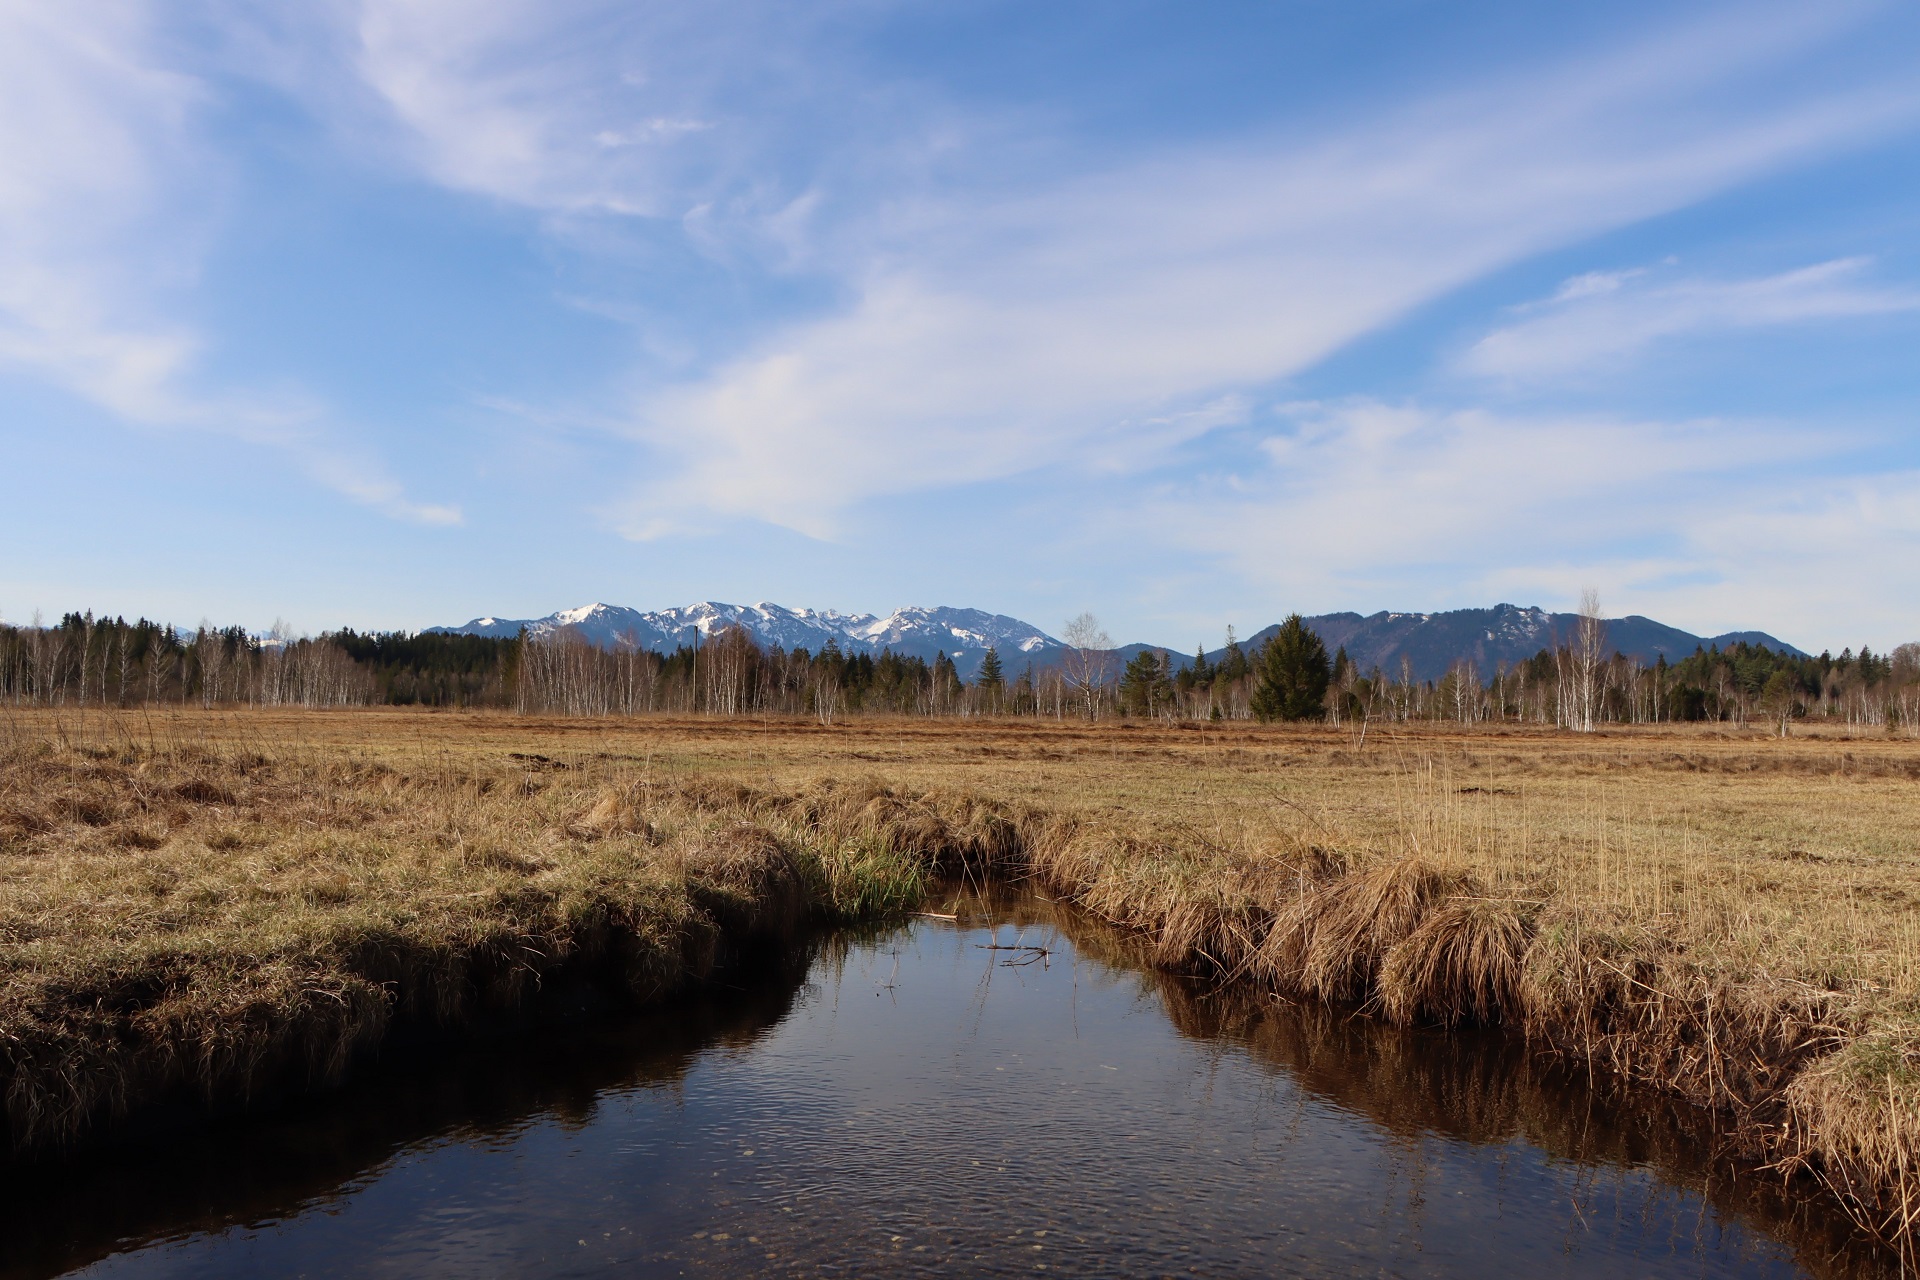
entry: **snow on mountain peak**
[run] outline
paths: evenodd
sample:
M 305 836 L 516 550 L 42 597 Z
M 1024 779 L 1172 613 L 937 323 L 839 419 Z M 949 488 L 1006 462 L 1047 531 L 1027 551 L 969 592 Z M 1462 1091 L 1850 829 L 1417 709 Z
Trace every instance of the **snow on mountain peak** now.
M 591 643 L 608 648 L 638 646 L 664 651 L 705 639 L 730 626 L 740 626 L 762 644 L 817 652 L 831 640 L 843 653 L 877 655 L 886 650 L 930 659 L 945 652 L 965 677 L 974 673 L 989 646 L 1030 655 L 1059 645 L 1058 641 L 1024 621 L 975 609 L 907 605 L 886 615 L 789 608 L 766 600 L 745 606 L 704 600 L 694 604 L 647 612 L 598 602 L 555 612 L 543 618 L 516 620 L 487 616 L 448 631 L 510 637 L 524 629 L 534 637 L 569 629 Z
M 750 606 L 705 601 L 649 612 L 597 602 L 534 619 L 477 618 L 464 625 L 433 630 L 505 638 L 525 632 L 537 638 L 565 630 L 605 649 L 640 647 L 668 653 L 681 646 L 705 642 L 729 626 L 740 626 L 763 645 L 817 653 L 831 642 L 844 654 L 877 656 L 887 650 L 932 661 L 939 652 L 951 658 L 963 678 L 974 677 L 989 646 L 1043 664 L 1064 652 L 1063 643 L 1021 620 L 974 609 L 909 605 L 883 615 L 788 608 L 765 600 Z M 1503 603 L 1492 608 L 1429 613 L 1332 614 L 1306 619 L 1331 648 L 1340 645 L 1360 668 L 1398 669 L 1405 660 L 1419 678 L 1437 678 L 1457 659 L 1470 656 L 1483 670 L 1526 659 L 1567 637 L 1573 616 Z M 1650 663 L 1656 655 L 1682 656 L 1699 644 L 1755 637 L 1773 647 L 1782 643 L 1760 633 L 1732 633 L 1709 641 L 1635 615 L 1610 622 L 1609 643 Z M 1247 641 L 1249 649 L 1270 633 L 1261 631 Z

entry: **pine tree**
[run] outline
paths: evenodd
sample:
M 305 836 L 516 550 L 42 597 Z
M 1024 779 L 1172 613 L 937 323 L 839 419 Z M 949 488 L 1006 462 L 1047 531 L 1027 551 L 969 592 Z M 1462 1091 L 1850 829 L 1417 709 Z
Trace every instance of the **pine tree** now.
M 990 646 L 983 658 L 976 682 L 979 687 L 997 692 L 1005 686 L 1001 663 L 997 653 L 997 647 Z
M 1305 627 L 1302 617 L 1296 613 L 1290 615 L 1258 655 L 1256 686 L 1250 701 L 1254 714 L 1263 721 L 1280 720 L 1297 721 L 1324 715 L 1324 699 L 1330 680 L 1330 665 L 1324 645 L 1318 636 Z

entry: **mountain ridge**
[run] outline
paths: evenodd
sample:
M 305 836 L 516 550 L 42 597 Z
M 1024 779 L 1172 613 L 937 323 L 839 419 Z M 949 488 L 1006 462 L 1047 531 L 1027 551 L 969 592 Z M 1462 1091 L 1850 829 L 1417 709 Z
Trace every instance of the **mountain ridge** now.
M 884 649 L 929 660 L 944 652 L 964 679 L 974 678 L 989 645 L 998 648 L 1009 680 L 1029 662 L 1037 669 L 1060 662 L 1067 650 L 1065 643 L 1022 620 L 971 608 L 907 606 L 885 615 L 787 608 L 767 601 L 745 606 L 707 601 L 650 612 L 598 602 L 532 619 L 476 618 L 461 626 L 428 628 L 429 632 L 512 637 L 524 629 L 537 636 L 571 628 L 589 642 L 609 649 L 631 645 L 667 651 L 728 626 L 741 626 L 762 643 L 817 652 L 830 640 L 846 653 L 880 654 Z M 1404 667 L 1417 680 L 1438 679 L 1456 660 L 1472 660 L 1483 680 L 1502 665 L 1512 665 L 1571 637 L 1578 615 L 1502 603 L 1489 608 L 1428 612 L 1331 613 L 1303 619 L 1332 652 L 1344 647 L 1363 672 L 1376 667 L 1396 678 Z M 1607 648 L 1651 665 L 1662 657 L 1673 663 L 1701 647 L 1725 646 L 1743 641 L 1798 655 L 1802 651 L 1762 631 L 1747 630 L 1702 637 L 1637 614 L 1607 621 Z M 1132 642 L 1111 651 L 1117 665 L 1148 649 L 1165 649 L 1177 670 L 1193 661 L 1177 647 Z M 1239 642 L 1249 656 L 1278 628 L 1277 622 Z M 1206 652 L 1208 662 L 1218 662 L 1225 646 Z
M 536 636 L 571 628 L 589 642 L 605 648 L 636 646 L 664 651 L 705 639 L 726 626 L 741 626 L 762 643 L 819 651 L 831 640 L 844 652 L 877 655 L 886 649 L 930 660 L 944 651 L 964 678 L 972 678 L 989 647 L 998 647 L 1004 663 L 1049 650 L 1054 661 L 1065 646 L 1046 633 L 1017 619 L 970 608 L 907 606 L 882 615 L 794 609 L 767 602 L 744 606 L 705 600 L 693 605 L 645 612 L 626 607 L 597 603 L 532 619 L 477 618 L 462 626 L 429 628 L 431 632 L 511 637 L 524 629 Z
M 1438 679 L 1458 660 L 1472 660 L 1481 679 L 1489 678 L 1498 667 L 1528 660 L 1543 649 L 1570 642 L 1580 615 L 1502 603 L 1491 607 L 1425 613 L 1377 612 L 1371 615 L 1343 612 L 1302 619 L 1333 653 L 1343 647 L 1362 673 L 1377 667 L 1390 677 L 1399 677 L 1403 658 L 1416 681 Z M 1619 652 L 1650 667 L 1663 657 L 1671 664 L 1702 648 L 1725 647 L 1742 641 L 1802 657 L 1805 652 L 1760 630 L 1739 630 L 1703 637 L 1637 614 L 1605 620 L 1607 653 Z M 1248 637 L 1240 646 L 1250 655 L 1279 627 L 1276 623 Z M 1225 653 L 1224 647 L 1206 655 L 1212 663 Z

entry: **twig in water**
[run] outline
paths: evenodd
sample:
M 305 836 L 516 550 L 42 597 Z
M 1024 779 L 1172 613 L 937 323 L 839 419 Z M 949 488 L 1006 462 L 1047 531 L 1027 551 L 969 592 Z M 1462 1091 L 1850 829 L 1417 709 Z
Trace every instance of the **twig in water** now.
M 1048 948 L 1036 945 L 997 944 L 975 944 L 977 948 L 992 951 L 1009 951 L 1021 953 L 1018 957 L 1002 961 L 1003 966 L 1018 966 L 1047 961 L 1051 954 Z

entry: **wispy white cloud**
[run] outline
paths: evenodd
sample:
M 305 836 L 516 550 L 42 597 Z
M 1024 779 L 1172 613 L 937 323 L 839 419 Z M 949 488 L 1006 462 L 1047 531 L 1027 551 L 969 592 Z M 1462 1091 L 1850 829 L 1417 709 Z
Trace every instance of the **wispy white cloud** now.
M 161 420 L 181 411 L 168 388 L 194 354 L 196 338 L 143 301 L 188 277 L 206 224 L 172 189 L 215 181 L 212 163 L 195 141 L 190 121 L 202 94 L 193 79 L 154 67 L 142 55 L 149 36 L 145 6 L 130 0 L 72 9 L 17 2 L 0 4 L 0 357 L 37 367 L 71 389 L 127 415 Z M 143 240 L 146 252 L 136 256 L 122 251 Z
M 209 91 L 202 79 L 168 66 L 153 4 L 138 0 L 59 6 L 0 0 L 0 363 L 31 372 L 135 425 L 212 431 L 284 450 L 311 478 L 358 502 L 400 519 L 438 523 L 459 519 L 454 508 L 411 503 L 376 461 L 333 442 L 324 411 L 307 397 L 202 387 L 199 375 L 206 338 L 180 315 L 217 225 L 227 168 L 202 136 Z
M 1838 618 L 1869 636 L 1910 636 L 1915 626 L 1905 603 L 1920 586 L 1920 494 L 1911 474 L 1870 474 L 1871 435 L 1807 431 L 1792 423 L 1727 420 L 1672 421 L 1589 416 L 1513 415 L 1363 399 L 1285 407 L 1285 426 L 1261 442 L 1259 463 L 1199 482 L 1173 484 L 1126 514 L 1125 528 L 1153 527 L 1173 545 L 1225 565 L 1260 598 L 1312 610 L 1360 599 L 1403 601 L 1402 607 L 1454 607 L 1498 600 L 1569 602 L 1592 583 L 1616 609 L 1650 614 L 1711 633 L 1764 620 L 1788 639 L 1828 636 Z M 1861 457 L 1852 473 L 1833 474 L 1835 453 Z
M 663 140 L 684 134 L 701 132 L 715 127 L 711 121 L 660 118 L 656 117 L 624 130 L 606 129 L 595 135 L 595 140 L 601 147 L 629 147 Z
M 401 148 L 423 172 L 444 185 L 552 213 L 679 217 L 700 199 L 712 196 L 722 174 L 751 178 L 729 167 L 729 158 L 751 151 L 765 163 L 767 136 L 791 129 L 778 103 L 787 85 L 805 79 L 804 30 L 831 18 L 835 6 L 629 4 L 614 0 L 548 3 L 541 0 L 353 0 L 350 58 L 362 81 L 402 129 Z
M 1459 363 L 1464 372 L 1503 379 L 1536 380 L 1613 369 L 1657 343 L 1670 339 L 1830 319 L 1879 315 L 1920 309 L 1920 290 L 1875 285 L 1867 281 L 1868 259 L 1847 257 L 1756 279 L 1716 280 L 1693 277 L 1674 279 L 1646 269 L 1586 274 L 1568 280 L 1550 299 L 1521 308 L 1523 319 L 1486 335 L 1465 352 Z
M 640 75 L 621 66 L 622 43 L 590 40 L 591 28 L 616 20 L 610 5 L 585 17 L 579 8 L 526 1 L 478 5 L 452 0 L 374 0 L 356 7 L 359 72 L 416 137 L 418 162 L 440 183 L 530 204 L 563 208 L 599 207 L 618 212 L 656 212 L 644 171 L 657 162 L 649 155 L 610 147 L 603 139 L 630 136 L 636 122 L 659 114 L 645 106 Z M 626 112 L 612 98 L 631 98 Z
M 1261 464 L 1195 490 L 1176 490 L 1159 511 L 1200 545 L 1239 558 L 1241 570 L 1254 578 L 1281 576 L 1288 587 L 1319 595 L 1368 575 L 1405 580 L 1436 564 L 1497 566 L 1533 556 L 1544 548 L 1593 547 L 1672 531 L 1671 518 L 1648 518 L 1649 510 L 1712 479 L 1787 461 L 1816 447 L 1788 427 L 1710 420 L 1682 423 L 1601 417 L 1553 416 L 1512 417 L 1475 409 L 1442 410 L 1416 403 L 1391 404 L 1363 399 L 1286 406 L 1287 427 L 1260 442 Z M 1272 558 L 1266 548 L 1286 545 L 1287 556 Z
M 295 439 L 282 443 L 300 462 L 307 475 L 353 501 L 397 520 L 429 526 L 447 526 L 463 524 L 464 515 L 457 505 L 419 502 L 408 497 L 403 487 L 389 475 L 382 464 L 361 452 L 326 441 Z
M 1572 599 L 1576 584 L 1599 581 L 1605 594 L 1637 611 L 1708 634 L 1760 624 L 1792 643 L 1815 646 L 1872 643 L 1882 647 L 1920 639 L 1920 628 L 1908 603 L 1920 592 L 1920 475 L 1912 470 L 1873 472 L 1865 467 L 1853 474 L 1835 476 L 1778 474 L 1734 486 L 1706 486 L 1667 508 L 1629 505 L 1624 512 L 1671 533 L 1669 553 L 1640 563 L 1627 554 L 1595 554 L 1594 548 L 1564 547 L 1558 559 L 1517 560 L 1489 578 L 1523 590 L 1560 585 L 1562 599 Z

